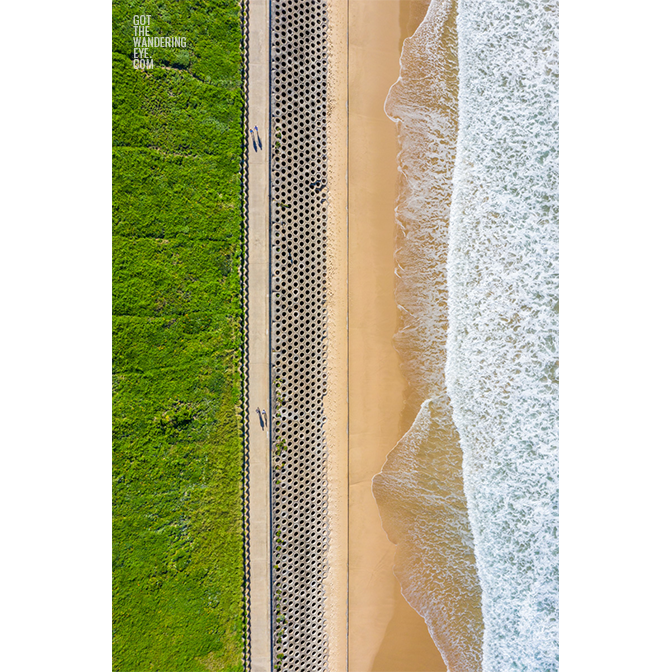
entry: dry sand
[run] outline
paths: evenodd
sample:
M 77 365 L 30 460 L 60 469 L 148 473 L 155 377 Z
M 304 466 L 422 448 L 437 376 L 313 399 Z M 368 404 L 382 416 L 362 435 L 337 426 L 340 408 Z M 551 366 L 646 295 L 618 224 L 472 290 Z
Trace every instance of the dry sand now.
M 397 193 L 397 139 L 395 125 L 385 115 L 383 106 L 389 89 L 398 77 L 402 40 L 413 33 L 423 17 L 429 0 L 349 0 L 348 23 L 348 103 L 348 177 L 349 297 L 348 314 L 349 474 L 349 529 L 348 650 L 349 672 L 442 672 L 446 669 L 421 617 L 405 602 L 393 572 L 395 548 L 385 534 L 371 489 L 371 481 L 407 428 L 403 415 L 406 385 L 392 341 L 399 324 L 394 292 L 395 204 Z
M 325 581 L 326 595 L 327 627 L 329 644 L 328 669 L 332 672 L 345 672 L 347 668 L 348 581 L 348 366 L 347 298 L 348 284 L 347 215 L 347 4 L 342 0 L 329 0 L 329 70 L 327 100 L 328 175 L 327 298 L 328 321 L 327 392 L 325 399 L 325 439 L 328 450 L 328 501 L 330 533 L 328 561 L 329 570 Z

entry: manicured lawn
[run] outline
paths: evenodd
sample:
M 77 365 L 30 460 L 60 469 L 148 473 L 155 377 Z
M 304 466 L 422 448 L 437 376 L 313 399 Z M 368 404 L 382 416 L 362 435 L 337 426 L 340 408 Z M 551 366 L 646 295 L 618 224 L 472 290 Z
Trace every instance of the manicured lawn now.
M 233 0 L 183 2 L 168 0 L 157 2 L 113 2 L 113 348 L 113 670 L 123 672 L 242 669 L 242 629 L 243 544 L 241 528 L 240 349 L 242 340 L 240 287 L 241 235 L 240 175 L 242 102 L 239 8 Z M 187 48 L 150 48 L 155 68 L 144 71 L 133 69 L 133 14 L 151 15 L 149 35 L 186 37 Z

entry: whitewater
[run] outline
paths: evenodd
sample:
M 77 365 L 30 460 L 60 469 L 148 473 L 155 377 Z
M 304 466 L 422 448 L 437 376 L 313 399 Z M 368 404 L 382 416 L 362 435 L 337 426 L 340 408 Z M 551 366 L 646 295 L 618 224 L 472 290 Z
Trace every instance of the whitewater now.
M 397 209 L 397 297 L 402 323 L 395 342 L 409 386 L 409 403 L 416 421 L 389 456 L 373 487 L 385 529 L 397 548 L 395 571 L 407 600 L 423 617 L 448 669 L 453 672 L 522 670 L 550 672 L 558 669 L 558 81 L 558 8 L 555 2 L 495 0 L 432 0 L 422 25 L 403 45 L 399 79 L 389 92 L 385 110 L 398 126 L 400 187 Z

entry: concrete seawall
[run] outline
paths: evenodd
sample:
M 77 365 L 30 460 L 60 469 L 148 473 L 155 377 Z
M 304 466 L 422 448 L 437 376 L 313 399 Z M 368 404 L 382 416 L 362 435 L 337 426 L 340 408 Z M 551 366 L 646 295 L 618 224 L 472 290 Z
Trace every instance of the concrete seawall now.
M 247 77 L 246 251 L 245 280 L 246 293 L 245 420 L 247 474 L 245 490 L 247 591 L 247 649 L 244 668 L 253 672 L 327 670 L 343 672 L 347 669 L 347 495 L 347 3 L 319 0 L 308 3 L 295 0 L 249 0 L 244 16 Z
M 327 670 L 328 646 L 325 612 L 325 584 L 329 538 L 328 511 L 327 455 L 324 433 L 327 359 L 326 258 L 327 218 L 327 158 L 326 125 L 327 64 L 327 13 L 325 0 L 306 3 L 291 0 L 271 1 L 271 164 L 270 190 L 271 270 L 271 336 L 272 454 L 271 458 L 272 566 L 272 641 L 274 670 Z

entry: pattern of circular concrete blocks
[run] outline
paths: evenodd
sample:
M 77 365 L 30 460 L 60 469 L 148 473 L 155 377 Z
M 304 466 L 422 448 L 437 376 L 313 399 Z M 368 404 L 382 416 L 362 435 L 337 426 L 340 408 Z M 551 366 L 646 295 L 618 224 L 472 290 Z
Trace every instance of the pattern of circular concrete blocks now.
M 273 648 L 274 669 L 295 672 L 327 670 L 327 640 L 325 628 L 324 581 L 328 540 L 326 458 L 323 431 L 323 400 L 326 390 L 326 258 L 327 158 L 326 153 L 327 17 L 325 0 L 283 1 L 273 0 L 271 7 L 271 264 L 272 279 L 271 320 L 272 376 L 274 396 L 272 414 Z

